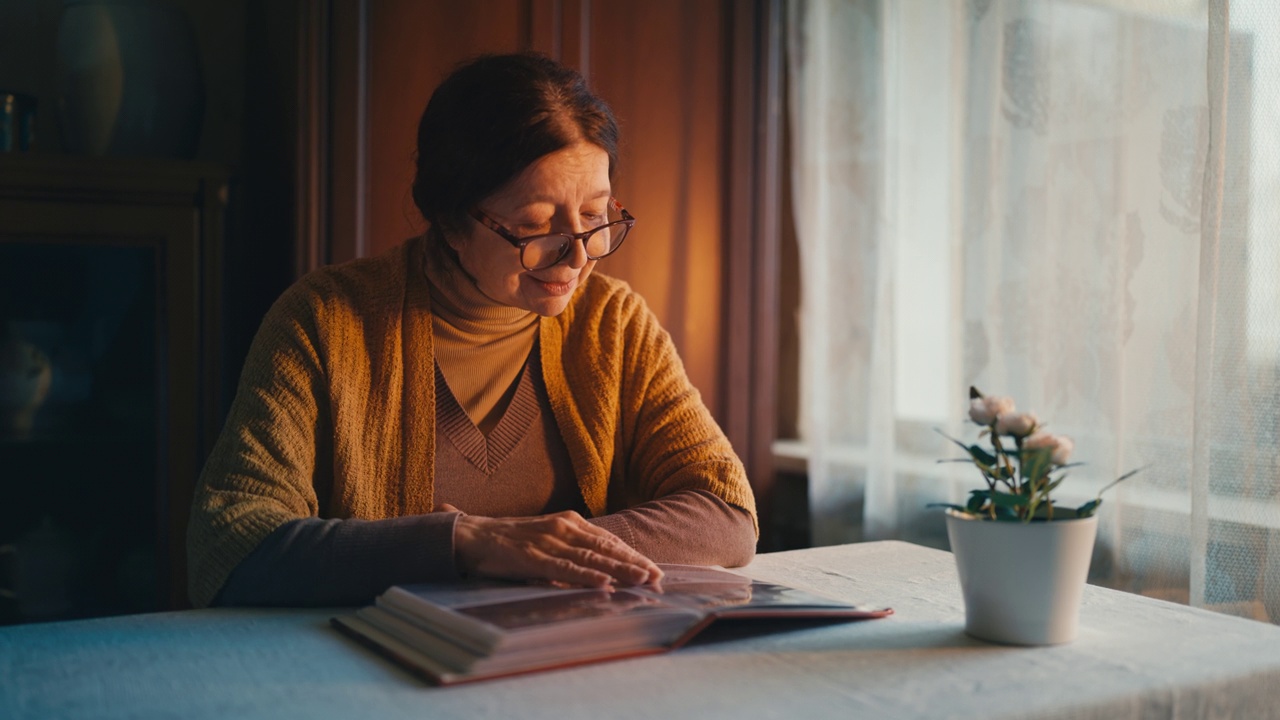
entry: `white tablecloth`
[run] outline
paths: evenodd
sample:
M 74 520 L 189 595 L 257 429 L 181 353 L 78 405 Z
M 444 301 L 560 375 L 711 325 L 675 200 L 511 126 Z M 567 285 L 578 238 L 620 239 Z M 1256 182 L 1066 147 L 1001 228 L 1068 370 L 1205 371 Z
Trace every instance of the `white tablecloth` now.
M 881 542 L 763 555 L 747 569 L 754 576 L 856 601 L 894 606 L 897 614 L 887 619 L 816 627 L 789 625 L 764 635 L 734 627 L 711 631 L 692 645 L 668 654 L 444 689 L 428 686 L 328 627 L 329 611 L 204 610 L 0 628 L 0 718 L 427 718 L 827 718 L 1280 718 L 1280 628 L 1095 587 L 1086 590 L 1079 638 L 1069 645 L 1026 649 L 985 644 L 962 634 L 963 610 L 951 555 L 905 543 Z

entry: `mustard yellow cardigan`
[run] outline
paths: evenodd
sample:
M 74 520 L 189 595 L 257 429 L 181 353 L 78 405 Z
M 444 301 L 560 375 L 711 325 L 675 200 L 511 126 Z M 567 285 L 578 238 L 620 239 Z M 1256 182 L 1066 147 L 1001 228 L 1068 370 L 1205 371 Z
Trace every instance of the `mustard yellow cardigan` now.
M 308 517 L 378 519 L 432 512 L 436 430 L 432 328 L 429 289 L 421 270 L 426 239 L 418 237 L 383 255 L 314 271 L 286 291 L 268 312 L 252 344 L 228 419 L 197 484 L 188 533 L 189 587 L 193 604 L 208 605 L 234 568 L 271 532 L 288 521 Z M 755 517 L 755 503 L 740 460 L 688 380 L 672 342 L 640 297 L 623 282 L 594 273 L 577 291 L 564 313 L 540 320 L 539 336 L 545 385 L 587 507 L 594 517 L 683 490 L 706 490 Z

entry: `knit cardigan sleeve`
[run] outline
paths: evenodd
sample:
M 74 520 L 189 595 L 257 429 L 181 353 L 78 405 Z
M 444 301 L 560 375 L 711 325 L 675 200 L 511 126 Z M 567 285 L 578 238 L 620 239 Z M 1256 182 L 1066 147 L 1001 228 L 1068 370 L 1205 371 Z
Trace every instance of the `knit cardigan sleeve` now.
M 434 455 L 434 408 L 429 301 L 424 282 L 409 287 L 411 243 L 377 256 L 317 270 L 292 285 L 269 310 L 251 346 L 228 417 L 196 486 L 187 537 L 190 596 L 196 606 L 209 605 L 232 572 L 269 536 L 290 521 L 311 518 L 376 521 L 356 535 L 379 540 L 384 520 L 432 513 L 431 471 Z M 342 545 L 341 558 L 360 558 L 352 541 L 354 524 L 338 532 L 316 531 Z M 395 577 L 392 582 L 414 581 L 413 577 Z M 375 549 L 380 542 L 354 544 Z
M 669 334 L 661 326 L 641 297 L 620 280 L 594 274 L 564 314 L 544 321 L 542 339 L 544 374 L 554 411 L 580 483 L 587 506 L 595 517 L 618 512 L 686 490 L 705 491 L 748 515 L 755 535 L 759 535 L 754 497 L 742 463 L 689 379 Z M 755 548 L 725 547 L 724 558 L 709 561 L 732 565 Z
M 197 607 L 209 604 L 235 566 L 277 527 L 293 519 L 318 515 L 319 506 L 313 481 L 326 475 L 326 459 L 330 454 L 326 378 L 317 347 L 318 334 L 305 285 L 295 285 L 284 293 L 267 314 L 251 346 L 227 421 L 197 483 L 188 532 L 188 561 L 190 597 Z

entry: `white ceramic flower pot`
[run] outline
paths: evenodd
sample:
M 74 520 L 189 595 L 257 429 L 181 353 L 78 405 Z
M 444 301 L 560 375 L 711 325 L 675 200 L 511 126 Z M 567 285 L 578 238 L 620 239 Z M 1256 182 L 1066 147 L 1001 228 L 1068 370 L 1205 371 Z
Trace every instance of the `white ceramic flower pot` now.
M 966 612 L 965 633 L 983 640 L 1016 645 L 1047 645 L 1071 642 L 1077 635 L 1080 602 L 1086 582 L 1097 528 L 1097 517 L 1029 523 L 1003 522 L 975 519 L 948 510 L 946 520 L 949 538 L 956 561 Z

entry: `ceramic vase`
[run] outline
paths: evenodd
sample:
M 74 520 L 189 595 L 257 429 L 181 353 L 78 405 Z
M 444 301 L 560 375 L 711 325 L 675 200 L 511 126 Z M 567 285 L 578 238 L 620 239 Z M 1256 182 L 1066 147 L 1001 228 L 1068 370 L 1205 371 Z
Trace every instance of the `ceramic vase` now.
M 26 439 L 32 430 L 36 413 L 47 398 L 52 383 L 52 368 L 46 356 L 35 346 L 25 341 L 13 331 L 0 334 L 0 438 L 17 439 Z
M 1097 516 L 1026 523 L 978 519 L 947 510 L 946 527 L 958 570 L 964 602 L 966 633 L 979 639 L 1012 645 L 1050 645 L 1071 642 L 1077 635 L 1080 604 L 1087 578 L 1097 527 Z
M 162 0 L 66 0 L 57 33 L 58 114 L 64 147 L 70 153 L 97 155 L 129 155 L 192 158 L 197 148 L 204 111 L 203 79 L 194 33 L 182 10 Z

